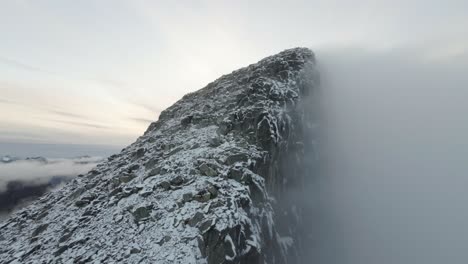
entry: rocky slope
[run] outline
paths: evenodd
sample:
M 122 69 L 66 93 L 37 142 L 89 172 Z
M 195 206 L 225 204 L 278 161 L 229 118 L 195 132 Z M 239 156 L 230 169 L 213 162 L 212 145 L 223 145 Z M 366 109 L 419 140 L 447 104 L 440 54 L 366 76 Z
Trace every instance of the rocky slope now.
M 304 130 L 314 130 L 313 118 L 305 114 L 301 105 L 317 85 L 314 54 L 304 47 L 285 51 L 222 77 L 196 92 L 187 95 L 162 113 L 158 121 L 151 124 L 147 131 L 137 141 L 84 175 L 73 180 L 63 188 L 50 193 L 0 224 L 0 258 L 3 263 L 207 263 L 286 263 L 300 246 L 300 238 L 295 227 L 301 216 L 300 209 L 291 204 L 285 205 L 288 190 L 300 186 L 303 176 L 305 143 Z

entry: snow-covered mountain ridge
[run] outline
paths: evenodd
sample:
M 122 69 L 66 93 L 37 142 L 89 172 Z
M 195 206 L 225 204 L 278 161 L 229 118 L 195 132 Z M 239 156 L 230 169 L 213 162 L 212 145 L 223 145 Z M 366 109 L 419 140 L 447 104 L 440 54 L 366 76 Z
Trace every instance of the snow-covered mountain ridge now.
M 300 185 L 304 160 L 304 130 L 314 129 L 315 125 L 300 105 L 318 85 L 314 54 L 307 48 L 294 48 L 264 59 L 257 63 L 225 75 L 198 91 L 187 95 L 163 112 L 160 116 L 137 141 L 84 175 L 73 180 L 64 187 L 45 195 L 37 202 L 19 211 L 0 225 L 0 259 L 5 263 L 206 263 L 285 263 L 300 245 L 294 225 L 300 218 L 300 211 L 293 206 L 286 208 L 278 202 L 290 186 Z M 278 215 L 288 215 L 288 221 Z

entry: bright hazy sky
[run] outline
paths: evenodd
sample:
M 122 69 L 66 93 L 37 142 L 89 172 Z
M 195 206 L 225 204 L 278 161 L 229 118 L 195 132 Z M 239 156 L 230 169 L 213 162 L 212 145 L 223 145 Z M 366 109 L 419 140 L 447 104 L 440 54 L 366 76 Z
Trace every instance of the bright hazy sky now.
M 362 0 L 358 1 L 182 1 L 111 0 L 107 1 L 17 0 L 0 2 L 0 142 L 28 142 L 126 145 L 143 133 L 151 120 L 156 120 L 160 112 L 187 93 L 201 88 L 221 75 L 287 48 L 305 46 L 313 48 L 320 60 L 320 50 L 344 47 L 357 47 L 376 51 L 402 49 L 410 54 L 413 49 L 430 59 L 450 59 L 465 53 L 468 46 L 468 1 L 405 1 L 401 0 L 385 1 Z

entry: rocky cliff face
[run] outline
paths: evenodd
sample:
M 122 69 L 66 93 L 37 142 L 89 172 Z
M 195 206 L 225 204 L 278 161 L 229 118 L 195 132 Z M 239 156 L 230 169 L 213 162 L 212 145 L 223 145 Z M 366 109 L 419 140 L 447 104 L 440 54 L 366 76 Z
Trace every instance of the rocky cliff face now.
M 187 95 L 163 112 L 160 116 L 137 141 L 84 175 L 73 180 L 63 188 L 46 195 L 37 202 L 18 212 L 0 225 L 0 258 L 3 263 L 83 263 L 87 262 L 162 263 L 286 263 L 300 246 L 300 238 L 295 227 L 301 216 L 300 208 L 285 203 L 288 190 L 300 186 L 304 173 L 304 131 L 314 128 L 313 118 L 305 114 L 301 105 L 317 85 L 314 54 L 304 47 L 285 51 L 222 77 L 196 92 Z

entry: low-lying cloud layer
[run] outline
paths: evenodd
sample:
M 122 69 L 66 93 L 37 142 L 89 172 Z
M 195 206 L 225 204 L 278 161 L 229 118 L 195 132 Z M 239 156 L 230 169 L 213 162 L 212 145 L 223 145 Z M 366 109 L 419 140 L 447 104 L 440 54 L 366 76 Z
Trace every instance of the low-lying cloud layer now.
M 79 174 L 85 173 L 97 165 L 102 159 L 98 157 L 82 157 L 84 158 L 68 159 L 48 159 L 47 161 L 32 159 L 15 161 L 8 163 L 0 163 L 0 192 L 5 192 L 8 183 L 12 181 L 18 181 L 30 184 L 43 184 L 49 182 L 54 177 L 73 177 Z

